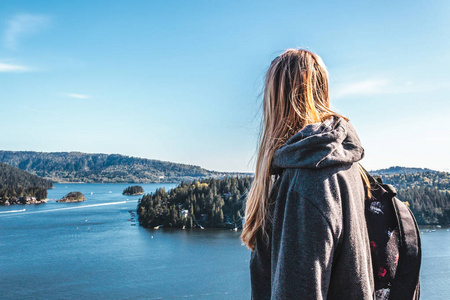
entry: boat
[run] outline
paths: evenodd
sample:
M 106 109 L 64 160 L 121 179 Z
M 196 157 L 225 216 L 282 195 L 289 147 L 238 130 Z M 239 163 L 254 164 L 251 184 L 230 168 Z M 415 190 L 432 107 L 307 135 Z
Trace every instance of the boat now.
M 441 225 L 436 225 L 436 228 L 441 228 Z

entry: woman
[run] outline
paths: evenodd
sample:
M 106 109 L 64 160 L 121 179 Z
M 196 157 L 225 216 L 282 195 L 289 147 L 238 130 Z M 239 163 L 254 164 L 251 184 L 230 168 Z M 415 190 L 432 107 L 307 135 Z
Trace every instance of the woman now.
M 369 243 L 364 214 L 364 197 L 369 183 L 358 162 L 365 154 L 355 130 L 346 118 L 332 111 L 329 103 L 327 71 L 320 57 L 307 50 L 289 49 L 272 61 L 266 76 L 263 103 L 263 121 L 254 182 L 248 196 L 244 228 L 241 239 L 252 251 L 250 265 L 252 293 L 252 299 L 373 299 L 373 278 Z

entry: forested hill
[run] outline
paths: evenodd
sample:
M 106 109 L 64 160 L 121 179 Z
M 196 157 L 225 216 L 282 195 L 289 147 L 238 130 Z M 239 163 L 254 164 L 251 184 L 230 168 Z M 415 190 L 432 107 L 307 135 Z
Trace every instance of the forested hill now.
M 196 180 L 213 177 L 220 177 L 240 174 L 236 173 L 225 173 L 206 170 L 198 166 L 133 157 L 116 154 L 92 154 L 76 152 L 43 152 L 21 151 L 0 151 L 0 161 L 42 177 L 46 178 L 55 182 L 79 182 L 94 183 L 133 182 L 145 183 L 154 182 L 180 182 L 184 180 Z
M 27 196 L 37 198 L 32 201 L 39 201 L 45 199 L 47 196 L 47 189 L 52 188 L 53 184 L 51 181 L 44 179 L 4 163 L 0 163 L 0 205 L 8 204 L 6 205 L 20 203 L 24 204 L 32 200 L 26 198 Z
M 384 183 L 392 184 L 398 189 L 403 189 L 417 187 L 426 187 L 435 188 L 442 191 L 446 190 L 450 192 L 450 173 L 445 172 L 431 171 L 425 171 L 427 172 L 413 173 L 402 173 L 398 174 L 380 175 L 375 173 L 369 172 L 373 175 L 381 177 Z
M 31 187 L 41 187 L 47 189 L 53 188 L 53 184 L 51 181 L 44 179 L 15 167 L 0 162 L 0 188 L 11 187 L 17 188 L 18 187 L 28 188 Z
M 426 168 L 415 168 L 407 167 L 393 166 L 388 168 L 370 171 L 371 174 L 380 175 L 386 175 L 407 174 L 412 174 L 428 172 L 431 173 L 435 173 L 440 172 Z
M 408 203 L 419 224 L 433 224 L 450 225 L 450 173 L 431 170 L 427 169 L 409 168 L 401 168 L 397 170 L 400 173 L 381 172 L 375 171 L 370 173 L 374 175 L 378 175 L 382 179 L 384 183 L 392 184 L 398 191 L 397 197 L 401 200 Z

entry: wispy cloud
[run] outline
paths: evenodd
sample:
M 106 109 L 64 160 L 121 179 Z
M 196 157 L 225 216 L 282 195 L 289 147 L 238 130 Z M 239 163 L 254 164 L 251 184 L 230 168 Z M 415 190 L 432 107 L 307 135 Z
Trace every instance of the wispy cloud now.
M 0 63 L 0 72 L 24 72 L 29 71 L 31 70 L 27 67 L 19 65 L 11 64 Z
M 86 99 L 91 98 L 91 96 L 83 94 L 75 93 L 66 93 L 68 94 L 63 94 L 67 97 L 78 99 Z
M 389 84 L 388 80 L 384 79 L 371 79 L 345 84 L 337 87 L 337 88 L 333 95 L 336 98 L 341 98 L 351 96 L 359 96 L 379 94 L 385 93 L 386 89 Z
M 365 96 L 393 94 L 401 94 L 436 91 L 449 88 L 448 86 L 438 83 L 422 82 L 418 84 L 409 81 L 407 82 L 401 82 L 388 79 L 369 79 L 341 84 L 336 84 L 334 89 L 331 92 L 332 97 L 336 99 L 349 97 L 348 98 L 359 96 Z
M 22 13 L 13 16 L 7 23 L 6 28 L 4 32 L 4 46 L 10 49 L 15 49 L 18 45 L 19 41 L 23 36 L 35 34 L 36 33 L 47 27 L 50 22 L 49 16 L 24 13 Z

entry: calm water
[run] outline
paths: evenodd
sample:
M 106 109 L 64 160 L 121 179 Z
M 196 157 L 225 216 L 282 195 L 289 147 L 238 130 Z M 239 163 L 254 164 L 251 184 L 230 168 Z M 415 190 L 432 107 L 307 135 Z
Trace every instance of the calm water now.
M 181 298 L 204 299 L 250 299 L 250 287 L 248 263 L 250 252 L 239 243 L 239 233 L 225 230 L 193 230 L 145 229 L 134 225 L 129 210 L 135 211 L 139 196 L 124 196 L 120 194 L 128 184 L 57 184 L 53 190 L 49 190 L 49 198 L 57 199 L 71 191 L 82 191 L 88 200 L 80 203 L 57 203 L 53 201 L 42 205 L 0 207 L 0 299 L 25 299 L 29 298 L 62 299 L 72 298 L 99 299 L 172 299 Z M 450 232 L 443 228 L 435 232 L 423 234 L 422 299 L 450 299 Z M 172 188 L 175 184 L 143 184 L 145 191 L 150 193 L 159 187 Z M 25 209 L 25 212 L 4 213 L 8 211 Z

